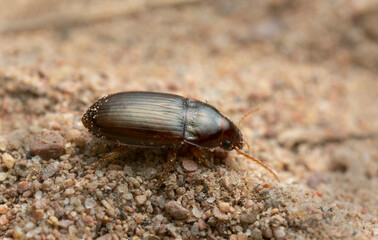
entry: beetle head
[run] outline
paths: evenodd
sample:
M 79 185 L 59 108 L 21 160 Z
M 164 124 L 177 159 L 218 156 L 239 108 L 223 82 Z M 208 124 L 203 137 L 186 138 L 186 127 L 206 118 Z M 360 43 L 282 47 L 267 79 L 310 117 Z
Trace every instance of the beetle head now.
M 229 151 L 235 148 L 236 147 L 240 149 L 244 148 L 243 147 L 243 139 L 242 135 L 240 131 L 233 122 L 226 118 L 224 118 L 223 135 L 221 139 L 221 142 L 220 146 L 225 150 Z

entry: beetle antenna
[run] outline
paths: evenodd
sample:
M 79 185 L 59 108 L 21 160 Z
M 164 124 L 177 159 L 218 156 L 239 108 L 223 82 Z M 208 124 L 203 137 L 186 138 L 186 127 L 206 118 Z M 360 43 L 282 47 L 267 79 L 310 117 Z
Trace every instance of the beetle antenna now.
M 244 140 L 244 143 L 247 147 L 249 152 L 252 152 L 251 149 L 250 145 Z
M 238 122 L 237 126 L 240 127 L 241 123 L 248 117 L 252 114 L 260 110 L 261 108 L 262 107 L 257 107 L 251 110 L 245 114 L 243 116 Z
M 279 177 L 275 174 L 273 170 L 270 169 L 270 168 L 260 161 L 249 155 L 243 152 L 239 149 L 235 147 L 234 150 L 235 150 L 240 154 L 249 159 L 253 161 L 264 168 L 272 174 L 279 183 L 280 181 Z

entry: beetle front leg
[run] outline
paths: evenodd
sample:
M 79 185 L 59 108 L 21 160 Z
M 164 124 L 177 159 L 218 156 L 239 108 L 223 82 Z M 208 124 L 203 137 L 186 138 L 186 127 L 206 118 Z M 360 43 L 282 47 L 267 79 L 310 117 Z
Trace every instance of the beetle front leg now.
M 204 167 L 208 167 L 210 166 L 206 156 L 203 150 L 197 147 L 193 146 L 190 147 L 191 151 L 196 158 L 204 165 L 206 166 Z
M 117 158 L 123 154 L 126 151 L 127 147 L 125 146 L 120 146 L 114 149 L 110 152 L 104 155 L 91 169 L 91 170 L 95 170 L 99 165 L 105 162 L 111 161 Z

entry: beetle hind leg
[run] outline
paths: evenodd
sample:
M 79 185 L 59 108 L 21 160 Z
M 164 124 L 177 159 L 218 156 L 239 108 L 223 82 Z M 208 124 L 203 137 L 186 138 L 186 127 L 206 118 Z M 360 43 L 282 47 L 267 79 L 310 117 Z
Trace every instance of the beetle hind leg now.
M 126 151 L 127 147 L 125 146 L 119 146 L 110 152 L 106 153 L 92 168 L 91 166 L 91 170 L 95 170 L 99 165 L 105 162 L 108 162 L 113 160 L 119 157 Z

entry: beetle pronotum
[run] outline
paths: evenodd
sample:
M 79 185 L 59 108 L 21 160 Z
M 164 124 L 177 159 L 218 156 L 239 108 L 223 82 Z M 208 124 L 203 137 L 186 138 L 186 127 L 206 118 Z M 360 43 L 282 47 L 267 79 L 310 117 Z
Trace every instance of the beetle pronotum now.
M 143 147 L 165 147 L 173 149 L 182 144 L 189 144 L 193 153 L 198 159 L 205 160 L 202 150 L 210 150 L 220 147 L 228 151 L 234 150 L 245 157 L 257 163 L 271 173 L 279 181 L 277 175 L 268 167 L 260 161 L 241 151 L 246 143 L 240 131 L 233 122 L 223 115 L 214 107 L 206 103 L 193 99 L 167 93 L 145 92 L 120 92 L 103 97 L 96 101 L 85 113 L 82 118 L 83 125 L 94 135 L 101 138 L 117 142 L 121 145 L 129 145 Z M 97 167 L 99 163 L 113 159 L 119 156 L 124 151 L 123 147 L 110 153 L 94 166 Z M 175 153 L 171 150 L 167 170 L 175 159 Z

